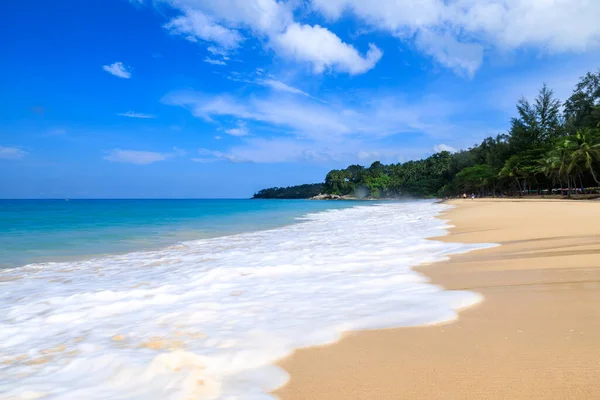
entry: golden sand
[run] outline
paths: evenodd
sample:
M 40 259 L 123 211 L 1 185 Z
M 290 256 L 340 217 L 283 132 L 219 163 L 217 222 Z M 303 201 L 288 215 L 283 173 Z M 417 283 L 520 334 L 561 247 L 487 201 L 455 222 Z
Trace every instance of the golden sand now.
M 462 312 L 456 322 L 441 325 L 351 333 L 334 345 L 300 350 L 279 364 L 292 374 L 290 383 L 275 393 L 283 400 L 451 399 L 600 399 L 600 202 L 491 200 L 480 199 L 452 201 L 457 207 L 442 217 L 456 226 L 449 235 L 438 240 L 469 243 L 488 242 L 501 243 L 500 247 L 453 256 L 450 261 L 418 268 L 435 282 L 449 289 L 467 289 L 482 293 L 486 299 L 480 304 Z

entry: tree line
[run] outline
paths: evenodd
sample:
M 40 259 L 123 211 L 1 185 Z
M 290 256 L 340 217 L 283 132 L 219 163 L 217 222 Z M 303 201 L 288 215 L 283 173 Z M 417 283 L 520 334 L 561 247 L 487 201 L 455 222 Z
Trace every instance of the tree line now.
M 326 176 L 324 184 L 319 188 L 319 184 L 298 186 L 312 190 L 288 188 L 273 192 L 279 195 L 303 193 L 310 198 L 317 188 L 322 193 L 341 195 L 353 195 L 359 193 L 375 198 L 407 196 L 443 197 L 474 193 L 480 196 L 560 193 L 564 195 L 583 190 L 599 190 L 600 183 L 600 69 L 595 73 L 588 73 L 580 79 L 569 98 L 563 104 L 544 83 L 533 103 L 522 97 L 516 103 L 517 115 L 511 121 L 508 132 L 484 139 L 481 143 L 470 148 L 452 153 L 443 151 L 421 160 L 385 165 L 377 161 L 367 167 L 352 165 L 344 169 L 330 171 Z M 262 195 L 270 193 L 263 190 L 254 197 L 275 198 Z
M 324 184 L 320 183 L 315 184 L 305 184 L 296 186 L 284 187 L 275 187 L 261 190 L 254 194 L 253 198 L 264 199 L 304 199 L 312 197 L 324 192 L 325 190 Z

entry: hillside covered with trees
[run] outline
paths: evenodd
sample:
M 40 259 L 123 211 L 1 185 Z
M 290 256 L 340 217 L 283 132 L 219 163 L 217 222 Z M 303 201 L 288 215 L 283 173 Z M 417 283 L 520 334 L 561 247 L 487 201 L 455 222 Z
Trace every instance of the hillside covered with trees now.
M 261 190 L 254 195 L 253 198 L 274 199 L 304 199 L 313 197 L 325 191 L 325 185 L 321 183 L 315 184 L 306 184 L 297 186 L 285 187 L 275 187 Z
M 454 196 L 463 193 L 475 193 L 481 196 L 506 194 L 513 195 L 528 193 L 570 193 L 575 188 L 600 188 L 600 69 L 595 73 L 589 73 L 580 79 L 570 98 L 563 103 L 555 97 L 551 89 L 543 85 L 533 103 L 523 98 L 516 101 L 517 116 L 513 118 L 507 133 L 486 138 L 479 144 L 469 149 L 451 153 L 446 151 L 437 153 L 425 159 L 395 164 L 385 165 L 377 161 L 367 167 L 352 165 L 343 170 L 331 170 L 325 178 L 324 184 L 304 185 L 296 187 L 265 189 L 256 194 L 255 198 L 306 198 L 314 196 L 318 192 L 339 195 L 353 195 L 358 191 L 375 198 L 406 196 L 431 197 Z

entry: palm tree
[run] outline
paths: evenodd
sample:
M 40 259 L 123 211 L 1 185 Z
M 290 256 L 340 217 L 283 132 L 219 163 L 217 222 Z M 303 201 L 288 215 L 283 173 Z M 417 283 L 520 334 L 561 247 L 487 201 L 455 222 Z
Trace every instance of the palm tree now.
M 502 169 L 499 171 L 498 176 L 500 178 L 507 178 L 510 180 L 514 179 L 516 183 L 519 192 L 519 196 L 521 196 L 523 191 L 519 178 L 521 178 L 521 173 L 518 156 L 513 155 L 506 161 Z
M 569 169 L 571 149 L 571 146 L 567 140 L 561 140 L 551 152 L 548 158 L 550 163 L 554 169 L 554 174 L 558 179 L 561 186 L 561 194 L 563 194 L 562 188 L 563 186 L 563 179 L 566 180 L 568 189 L 567 195 L 570 196 L 571 188 L 571 175 L 572 169 Z
M 577 131 L 575 135 L 571 135 L 565 140 L 565 144 L 568 149 L 570 161 L 567 168 L 569 172 L 580 170 L 589 170 L 595 182 L 600 186 L 600 182 L 594 170 L 594 164 L 600 162 L 600 135 L 595 134 L 593 130 L 588 128 L 584 128 Z
M 560 182 L 560 158 L 557 157 L 551 154 L 547 156 L 538 161 L 539 167 L 540 172 L 544 174 L 551 182 L 551 186 L 550 190 L 552 190 L 557 180 Z

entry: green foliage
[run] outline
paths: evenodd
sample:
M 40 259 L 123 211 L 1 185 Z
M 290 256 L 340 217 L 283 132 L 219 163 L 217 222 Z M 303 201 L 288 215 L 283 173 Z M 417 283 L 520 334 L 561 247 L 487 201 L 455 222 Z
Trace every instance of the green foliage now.
M 307 184 L 282 188 L 277 187 L 259 190 L 252 198 L 259 199 L 306 199 L 318 195 L 324 191 L 324 185 L 319 183 L 320 184 Z
M 352 176 L 347 170 L 333 170 L 328 173 L 325 180 L 325 190 L 327 193 L 339 195 L 347 195 L 353 192 L 355 188 L 355 183 L 351 180 Z
M 496 182 L 498 178 L 498 173 L 491 165 L 485 164 L 479 164 L 465 168 L 456 175 L 456 187 L 461 190 L 468 191 L 475 188 L 479 193 L 493 186 Z
M 530 104 L 526 99 L 522 98 L 517 101 L 517 105 L 518 117 L 512 119 L 509 135 L 509 142 L 512 148 L 515 153 L 531 147 L 538 147 L 548 143 L 556 138 L 561 136 L 564 132 L 562 120 L 560 113 L 560 101 L 554 97 L 553 92 L 544 84 L 535 100 L 534 104 Z
M 567 129 L 572 132 L 584 128 L 598 128 L 600 123 L 600 69 L 595 73 L 589 73 L 582 77 L 573 92 L 570 98 L 566 101 L 564 106 Z
M 561 110 L 561 102 L 554 97 L 553 91 L 544 84 L 533 102 L 521 98 L 516 103 L 517 116 L 511 120 L 508 133 L 486 138 L 479 144 L 468 149 L 452 153 L 445 151 L 434 154 L 425 159 L 387 165 L 377 161 L 367 168 L 353 164 L 345 169 L 329 171 L 323 185 L 304 185 L 300 187 L 267 189 L 258 193 L 254 197 L 271 198 L 304 198 L 321 192 L 339 195 L 354 195 L 364 191 L 366 195 L 375 198 L 407 196 L 427 197 L 434 196 L 452 196 L 467 192 L 482 195 L 540 193 L 545 190 L 568 187 L 600 185 L 600 71 L 583 76 L 571 96 L 564 104 L 564 114 Z
M 371 196 L 377 198 L 382 197 L 382 194 L 387 194 L 390 190 L 391 176 L 381 173 L 374 176 L 369 176 L 365 182 L 366 186 L 370 191 Z
M 571 173 L 574 171 L 580 172 L 589 170 L 595 182 L 600 185 L 600 182 L 594 170 L 594 166 L 600 162 L 600 135 L 598 132 L 586 127 L 577 131 L 575 134 L 566 138 L 563 146 L 567 149 L 568 155 L 568 161 L 567 172 Z

